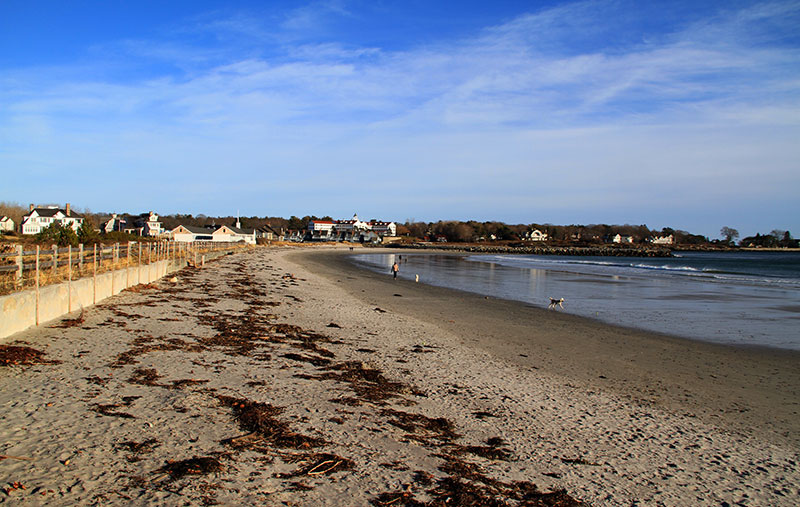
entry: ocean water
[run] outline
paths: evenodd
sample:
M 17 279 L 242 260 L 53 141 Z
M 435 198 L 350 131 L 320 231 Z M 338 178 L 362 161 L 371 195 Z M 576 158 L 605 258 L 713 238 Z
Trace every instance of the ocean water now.
M 361 254 L 353 256 L 355 262 L 362 267 L 390 275 L 390 267 L 396 259 L 401 263 L 399 277 L 412 280 L 419 274 L 420 282 L 468 291 L 494 297 L 521 301 L 546 308 L 550 297 L 565 299 L 563 311 L 614 324 L 654 331 L 705 341 L 739 345 L 754 345 L 800 350 L 800 252 L 744 252 L 710 253 L 685 252 L 670 258 L 640 258 L 507 255 L 390 254 Z

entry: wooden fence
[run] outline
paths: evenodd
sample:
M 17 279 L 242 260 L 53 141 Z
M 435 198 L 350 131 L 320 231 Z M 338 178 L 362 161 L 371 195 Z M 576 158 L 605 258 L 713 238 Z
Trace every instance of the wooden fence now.
M 212 242 L 206 241 L 189 243 L 168 241 L 156 242 L 130 242 L 126 244 L 98 245 L 58 248 L 55 244 L 50 248 L 42 248 L 37 245 L 34 249 L 26 251 L 22 245 L 12 245 L 12 252 L 0 253 L 0 295 L 86 277 L 113 270 L 137 267 L 159 261 L 182 258 L 197 265 L 203 254 L 213 251 L 228 250 L 243 247 L 243 243 Z

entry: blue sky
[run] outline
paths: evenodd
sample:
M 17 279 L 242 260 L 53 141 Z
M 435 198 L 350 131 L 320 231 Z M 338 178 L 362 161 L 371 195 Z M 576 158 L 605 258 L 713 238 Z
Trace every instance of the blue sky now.
M 95 212 L 146 212 L 257 216 L 323 215 L 404 220 L 474 219 L 524 223 L 626 223 L 683 229 L 716 238 L 722 225 L 736 228 L 744 235 L 785 228 L 800 235 L 800 2 L 590 1 L 580 2 L 380 1 L 257 2 L 253 1 L 0 1 L 0 200 L 22 203 L 68 202 Z

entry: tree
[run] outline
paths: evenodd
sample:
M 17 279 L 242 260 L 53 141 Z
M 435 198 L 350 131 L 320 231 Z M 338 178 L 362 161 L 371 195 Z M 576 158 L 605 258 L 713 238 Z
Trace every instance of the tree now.
M 43 243 L 55 244 L 59 246 L 77 246 L 79 241 L 75 231 L 70 227 L 62 225 L 60 222 L 53 222 L 50 226 L 40 231 L 36 236 L 36 242 Z
M 727 243 L 732 243 L 735 239 L 739 237 L 739 232 L 735 229 L 725 226 L 720 229 L 720 235 L 724 237 Z
M 77 237 L 80 243 L 87 244 L 91 244 L 98 243 L 100 240 L 98 233 L 95 231 L 93 223 L 87 218 L 83 220 L 82 224 L 78 230 Z

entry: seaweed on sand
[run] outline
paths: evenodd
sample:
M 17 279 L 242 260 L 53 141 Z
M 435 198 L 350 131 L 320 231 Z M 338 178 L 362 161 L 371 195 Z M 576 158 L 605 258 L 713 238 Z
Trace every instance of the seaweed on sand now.
M 0 345 L 0 366 L 19 365 L 52 364 L 58 364 L 60 361 L 45 359 L 45 353 L 39 350 L 30 347 L 11 345 Z
M 159 479 L 165 475 L 169 476 L 169 480 L 174 481 L 178 480 L 188 475 L 203 475 L 221 472 L 224 468 L 221 462 L 218 458 L 212 456 L 198 457 L 196 456 L 189 459 L 179 460 L 167 460 L 166 464 L 161 468 L 153 472 L 162 474 Z
M 348 361 L 331 365 L 325 368 L 326 372 L 315 375 L 297 375 L 301 378 L 320 380 L 333 380 L 344 383 L 349 384 L 357 396 L 356 400 L 365 401 L 382 404 L 388 399 L 403 394 L 414 393 L 413 389 L 400 382 L 391 381 L 385 378 L 380 370 L 368 367 L 364 363 L 357 361 Z
M 228 439 L 224 442 L 238 447 L 247 446 L 259 440 L 280 448 L 307 449 L 323 445 L 327 442 L 321 438 L 305 435 L 291 430 L 289 424 L 276 418 L 285 410 L 267 403 L 256 402 L 244 399 L 221 395 L 216 397 L 225 405 L 232 408 L 234 416 L 243 430 L 250 432 L 244 436 Z

